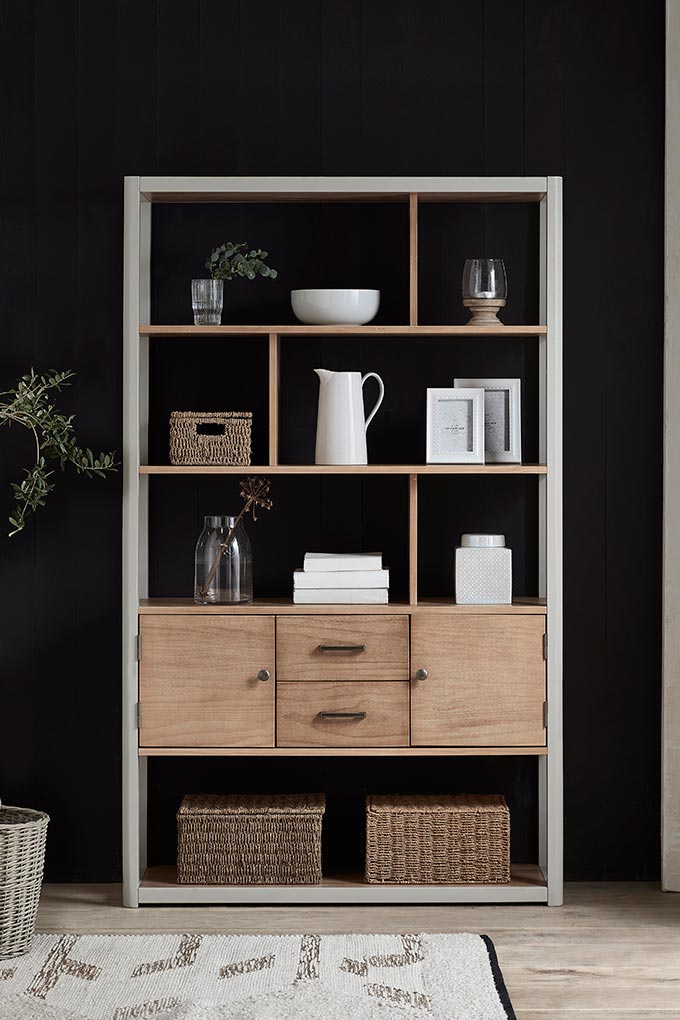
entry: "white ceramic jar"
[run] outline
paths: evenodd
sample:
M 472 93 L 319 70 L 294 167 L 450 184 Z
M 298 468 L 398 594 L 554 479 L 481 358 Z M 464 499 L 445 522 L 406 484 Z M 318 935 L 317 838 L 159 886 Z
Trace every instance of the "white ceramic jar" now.
M 462 604 L 510 604 L 512 600 L 512 550 L 505 547 L 505 536 L 488 534 L 462 534 L 461 545 L 456 548 L 455 561 L 455 582 L 456 602 Z

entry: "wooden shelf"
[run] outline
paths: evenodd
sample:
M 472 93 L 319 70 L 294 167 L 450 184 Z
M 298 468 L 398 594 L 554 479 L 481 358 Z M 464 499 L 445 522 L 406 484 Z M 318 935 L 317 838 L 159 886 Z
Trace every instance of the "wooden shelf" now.
M 417 604 L 396 600 L 385 605 L 306 605 L 294 604 L 289 596 L 265 599 L 255 599 L 253 603 L 246 605 L 199 605 L 190 598 L 152 598 L 140 600 L 139 615 L 279 615 L 293 614 L 304 615 L 384 615 L 428 613 L 439 613 L 449 615 L 547 615 L 546 600 L 535 598 L 514 599 L 512 605 L 460 605 L 445 597 L 419 600 Z
M 157 904 L 262 903 L 266 904 L 293 903 L 426 903 L 484 903 L 521 902 L 546 903 L 547 889 L 543 873 L 537 865 L 527 864 L 511 865 L 511 881 L 506 885 L 368 885 L 360 874 L 330 876 L 317 885 L 190 886 L 177 884 L 175 866 L 156 866 L 147 868 L 140 883 L 139 892 L 140 903 Z
M 484 747 L 355 747 L 273 747 L 222 748 L 216 747 L 139 747 L 139 757 L 327 757 L 468 757 L 543 756 L 547 755 L 547 746 Z
M 267 465 L 232 466 L 192 465 L 181 466 L 165 465 L 142 465 L 137 469 L 141 475 L 257 475 L 265 474 L 282 475 L 503 475 L 547 475 L 547 466 L 543 464 L 431 464 L 409 465 L 398 464 L 388 465 L 371 464 L 365 465 L 292 465 L 271 464 Z
M 547 334 L 547 325 L 503 325 L 496 327 L 485 327 L 462 325 L 365 325 L 361 326 L 341 325 L 229 325 L 216 326 L 172 325 L 143 325 L 138 328 L 140 336 L 159 338 L 171 338 L 237 336 L 315 336 L 424 336 L 441 337 L 452 336 L 518 337 L 543 336 Z

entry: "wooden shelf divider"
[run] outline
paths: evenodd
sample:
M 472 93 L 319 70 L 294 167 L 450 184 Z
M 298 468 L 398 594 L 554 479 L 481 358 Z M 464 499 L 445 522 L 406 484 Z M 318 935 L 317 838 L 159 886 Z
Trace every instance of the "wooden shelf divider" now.
M 418 597 L 418 474 L 409 474 L 409 602 L 413 605 L 417 604 Z
M 272 467 L 278 465 L 279 442 L 279 406 L 280 384 L 280 342 L 278 333 L 269 333 L 269 340 L 269 462 Z
M 418 326 L 418 193 L 409 195 L 409 320 L 411 326 Z

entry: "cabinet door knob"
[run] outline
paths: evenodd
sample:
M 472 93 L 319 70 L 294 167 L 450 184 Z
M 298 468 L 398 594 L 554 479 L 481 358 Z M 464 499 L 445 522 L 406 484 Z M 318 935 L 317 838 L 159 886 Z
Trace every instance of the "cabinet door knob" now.
M 270 670 L 265 669 L 261 669 L 257 675 L 258 680 L 265 682 L 269 680 L 271 676 Z
M 428 669 L 422 668 L 415 671 L 415 679 L 422 681 L 427 679 L 429 675 Z

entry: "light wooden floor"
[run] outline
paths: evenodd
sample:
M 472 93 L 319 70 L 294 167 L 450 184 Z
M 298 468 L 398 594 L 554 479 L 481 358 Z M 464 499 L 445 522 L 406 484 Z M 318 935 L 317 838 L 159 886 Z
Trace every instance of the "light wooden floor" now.
M 650 884 L 568 884 L 564 908 L 538 906 L 480 907 L 326 907 L 314 908 L 222 907 L 200 908 L 147 907 L 136 910 L 121 908 L 119 887 L 106 885 L 48 885 L 44 888 L 38 925 L 41 932 L 130 933 L 185 931 L 224 933 L 440 932 L 467 931 L 489 934 L 493 939 L 519 1020 L 680 1020 L 680 894 L 664 894 Z

